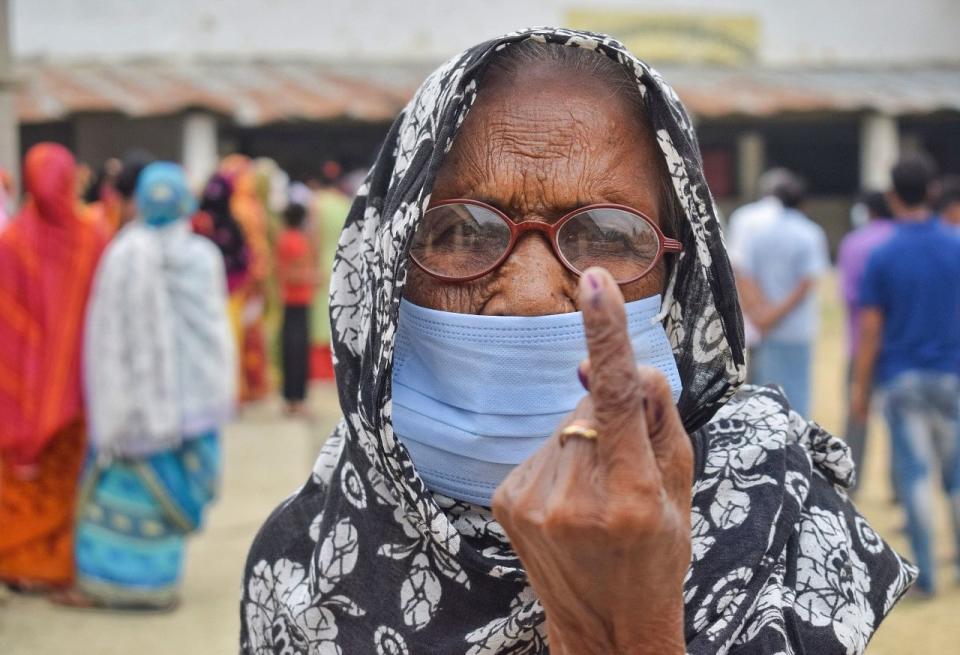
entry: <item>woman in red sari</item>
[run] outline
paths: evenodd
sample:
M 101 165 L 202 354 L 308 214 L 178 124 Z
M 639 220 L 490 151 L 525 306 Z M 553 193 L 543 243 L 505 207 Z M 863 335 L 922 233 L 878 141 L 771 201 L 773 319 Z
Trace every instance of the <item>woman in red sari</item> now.
M 58 144 L 42 143 L 30 149 L 24 161 L 24 181 L 29 197 L 22 211 L 0 235 L 0 581 L 28 590 L 70 584 L 73 574 L 73 520 L 78 477 L 85 453 L 85 435 L 80 380 L 80 352 L 84 314 L 93 274 L 106 240 L 103 225 L 80 211 L 75 189 L 76 162 L 68 150 Z

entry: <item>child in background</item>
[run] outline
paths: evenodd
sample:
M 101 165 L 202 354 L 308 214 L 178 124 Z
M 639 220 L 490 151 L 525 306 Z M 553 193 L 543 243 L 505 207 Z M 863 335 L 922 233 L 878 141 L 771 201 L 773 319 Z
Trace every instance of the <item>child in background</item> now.
M 307 211 L 301 204 L 290 203 L 284 211 L 285 228 L 278 239 L 276 260 L 284 309 L 281 333 L 281 353 L 284 397 L 288 414 L 298 416 L 306 415 L 305 404 L 309 367 L 310 325 L 310 308 L 315 289 L 317 276 L 315 257 L 304 229 Z

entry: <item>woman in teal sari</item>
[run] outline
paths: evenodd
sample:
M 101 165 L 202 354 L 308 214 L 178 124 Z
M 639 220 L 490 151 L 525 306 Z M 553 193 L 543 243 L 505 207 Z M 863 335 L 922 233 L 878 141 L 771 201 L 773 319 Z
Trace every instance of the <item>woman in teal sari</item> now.
M 135 609 L 168 609 L 177 604 L 187 535 L 201 528 L 204 510 L 216 494 L 220 471 L 219 430 L 233 412 L 235 350 L 229 329 L 225 275 L 221 255 L 209 241 L 192 234 L 187 219 L 195 208 L 182 169 L 172 163 L 159 162 L 146 167 L 138 182 L 136 196 L 140 217 L 122 230 L 108 248 L 98 271 L 87 317 L 84 355 L 91 449 L 82 484 L 76 537 L 77 587 L 60 600 L 77 605 Z

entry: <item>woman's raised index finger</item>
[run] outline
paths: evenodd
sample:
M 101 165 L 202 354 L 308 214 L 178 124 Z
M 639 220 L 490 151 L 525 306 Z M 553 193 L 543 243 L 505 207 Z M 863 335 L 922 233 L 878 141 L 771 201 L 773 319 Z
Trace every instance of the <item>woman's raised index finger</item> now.
M 594 267 L 584 272 L 580 282 L 579 297 L 583 319 L 590 364 L 590 391 L 599 420 L 609 416 L 627 417 L 641 412 L 642 393 L 633 350 L 629 335 L 623 296 L 613 278 L 605 269 Z

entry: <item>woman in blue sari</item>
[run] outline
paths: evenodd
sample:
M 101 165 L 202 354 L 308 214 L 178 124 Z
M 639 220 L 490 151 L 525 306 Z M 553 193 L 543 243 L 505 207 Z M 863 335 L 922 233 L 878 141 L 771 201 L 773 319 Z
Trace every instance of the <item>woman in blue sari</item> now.
M 221 255 L 209 241 L 192 234 L 188 219 L 195 207 L 181 167 L 160 161 L 143 170 L 135 192 L 140 218 L 122 229 L 105 254 L 97 274 L 85 326 L 85 389 L 88 406 L 91 449 L 81 487 L 76 540 L 77 588 L 60 599 L 75 605 L 135 609 L 169 609 L 177 604 L 186 537 L 201 527 L 204 510 L 215 496 L 221 469 L 218 431 L 233 412 L 235 351 L 229 328 L 225 274 Z

